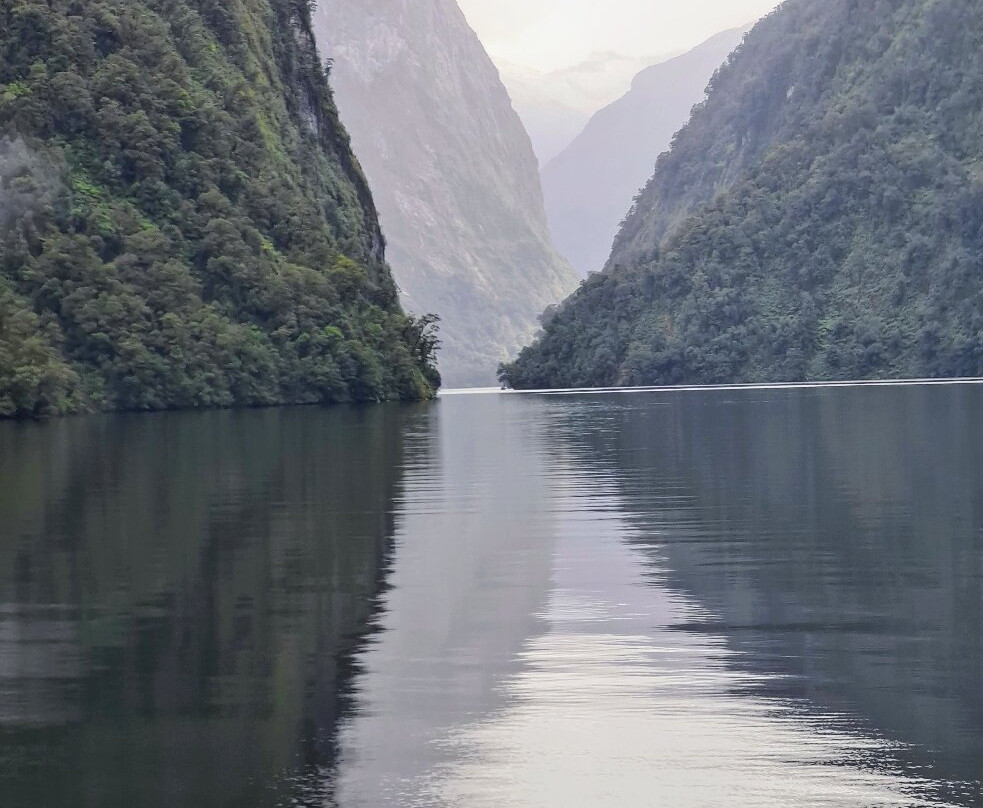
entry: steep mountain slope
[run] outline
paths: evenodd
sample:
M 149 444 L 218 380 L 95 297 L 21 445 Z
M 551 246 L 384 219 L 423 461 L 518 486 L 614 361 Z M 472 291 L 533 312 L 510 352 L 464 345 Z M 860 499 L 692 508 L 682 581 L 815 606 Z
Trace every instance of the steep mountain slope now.
M 527 136 L 494 67 L 454 0 L 325 0 L 317 10 L 316 28 L 324 54 L 333 61 L 332 75 L 342 113 L 378 201 L 392 265 L 409 310 L 440 314 L 444 343 L 440 367 L 448 384 L 459 386 L 493 383 L 498 362 L 514 354 L 534 333 L 539 312 L 571 291 L 576 283 L 571 269 L 550 247 L 536 160 Z
M 87 0 L 15 0 L 0 7 L 0 361 L 0 416 L 101 409 L 133 410 L 426 397 L 439 381 L 431 363 L 432 335 L 426 325 L 403 315 L 383 253 L 383 243 L 372 198 L 341 126 L 311 32 L 309 0 Z
M 702 100 L 709 79 L 742 40 L 743 29 L 724 31 L 688 53 L 644 70 L 636 76 L 628 93 L 594 115 L 583 131 L 566 149 L 543 168 L 542 179 L 545 201 L 554 244 L 582 276 L 603 268 L 619 226 L 639 189 L 649 180 L 658 156 L 668 148 L 675 133 L 685 124 L 694 105 Z
M 502 377 L 516 387 L 970 375 L 983 374 L 983 8 L 972 0 L 832 0 L 823 4 L 789 0 L 761 23 L 713 80 L 708 98 L 673 142 L 619 235 L 607 271 L 590 279 L 552 318 L 541 337 Z
M 589 119 L 591 112 L 557 95 L 541 73 L 520 68 L 501 67 L 501 77 L 508 90 L 513 106 L 520 118 L 530 138 L 534 152 L 541 166 L 558 154 L 577 136 Z

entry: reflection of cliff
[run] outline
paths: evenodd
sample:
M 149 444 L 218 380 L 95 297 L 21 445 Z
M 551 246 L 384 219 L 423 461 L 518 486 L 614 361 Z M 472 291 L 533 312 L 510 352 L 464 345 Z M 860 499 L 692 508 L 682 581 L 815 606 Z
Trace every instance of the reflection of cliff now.
M 983 410 L 983 392 L 975 388 L 908 389 L 716 393 L 674 397 L 656 407 L 652 398 L 628 397 L 614 427 L 592 428 L 588 437 L 594 450 L 616 464 L 627 511 L 634 511 L 646 548 L 668 565 L 673 582 L 705 604 L 718 620 L 689 628 L 727 634 L 749 667 L 787 675 L 775 696 L 802 696 L 824 708 L 865 715 L 878 729 L 904 742 L 939 750 L 933 759 L 941 775 L 973 781 L 983 777 L 983 632 L 983 552 L 979 534 L 983 524 L 983 430 L 977 414 Z
M 552 458 L 541 432 L 541 410 L 517 399 L 498 396 L 446 397 L 433 412 L 428 436 L 430 464 L 408 467 L 401 501 L 394 568 L 384 600 L 380 633 L 359 657 L 358 708 L 342 735 L 341 802 L 347 808 L 378 808 L 385 805 L 444 805 L 428 790 L 436 773 L 459 761 L 455 740 L 462 731 L 494 714 L 506 701 L 502 686 L 521 665 L 520 653 L 529 639 L 544 630 L 542 615 L 551 589 L 556 523 L 546 469 Z
M 415 410 L 397 407 L 327 411 L 308 410 L 84 419 L 39 427 L 11 425 L 0 432 L 0 599 L 0 706 L 0 802 L 5 806 L 255 806 L 276 804 L 274 793 L 298 793 L 288 779 L 331 764 L 335 753 L 334 731 L 355 645 L 368 626 L 392 541 L 392 512 L 404 460 L 403 433 L 418 418 Z

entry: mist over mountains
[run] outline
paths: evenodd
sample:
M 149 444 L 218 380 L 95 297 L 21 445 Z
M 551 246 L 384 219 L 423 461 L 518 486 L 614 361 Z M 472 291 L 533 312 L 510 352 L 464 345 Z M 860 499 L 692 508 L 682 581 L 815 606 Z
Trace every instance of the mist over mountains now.
M 498 363 L 515 354 L 536 332 L 538 314 L 575 288 L 573 269 L 551 247 L 535 156 L 529 138 L 489 57 L 454 0 L 323 0 L 315 13 L 315 28 L 323 55 L 332 61 L 332 78 L 338 105 L 375 196 L 388 244 L 388 255 L 406 306 L 415 313 L 436 312 L 442 319 L 441 371 L 448 386 L 492 385 Z
M 745 29 L 735 29 L 720 33 L 688 53 L 646 68 L 635 77 L 628 93 L 595 114 L 577 138 L 542 169 L 543 188 L 554 244 L 582 276 L 603 268 L 619 226 L 636 195 L 652 174 L 657 157 L 669 147 L 673 135 L 687 122 L 693 106 L 703 100 L 708 81 L 742 39 Z
M 541 166 L 545 165 L 573 141 L 594 113 L 619 97 L 628 89 L 633 77 L 642 69 L 666 57 L 639 57 L 613 52 L 601 52 L 570 66 L 549 71 L 543 71 L 508 63 L 498 62 L 502 78 L 508 89 L 514 106 L 529 134 Z

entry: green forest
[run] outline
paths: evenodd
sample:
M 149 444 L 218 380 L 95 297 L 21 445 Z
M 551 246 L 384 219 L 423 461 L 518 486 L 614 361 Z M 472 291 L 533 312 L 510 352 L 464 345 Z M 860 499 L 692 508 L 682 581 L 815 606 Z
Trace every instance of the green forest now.
M 789 0 L 757 26 L 712 80 L 707 96 L 664 156 L 625 221 L 606 270 L 590 277 L 573 297 L 544 316 L 542 335 L 514 363 L 501 367 L 502 382 L 516 388 L 535 388 L 972 376 L 983 376 L 983 4 L 973 0 Z
M 435 317 L 416 319 L 403 314 L 387 264 L 375 206 L 338 116 L 310 27 L 311 0 L 11 0 L 0 5 L 0 418 L 108 410 L 141 410 L 428 398 L 437 389 Z

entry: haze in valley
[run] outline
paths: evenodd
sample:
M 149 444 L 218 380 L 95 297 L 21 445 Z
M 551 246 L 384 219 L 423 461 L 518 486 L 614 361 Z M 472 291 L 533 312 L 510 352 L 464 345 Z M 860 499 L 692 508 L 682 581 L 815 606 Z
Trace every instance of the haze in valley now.
M 460 0 L 459 4 L 495 62 L 529 134 L 542 167 L 559 154 L 579 134 L 593 114 L 622 96 L 640 71 L 690 50 L 723 30 L 745 26 L 776 8 L 777 0 L 697 0 L 684 4 L 659 0 L 613 0 L 603 3 L 592 0 Z
M 570 67 L 587 60 L 594 54 L 608 52 L 637 57 L 680 53 L 689 50 L 722 30 L 742 26 L 772 11 L 779 4 L 774 0 L 691 0 L 685 4 L 667 0 L 609 0 L 603 3 L 596 0 L 459 0 L 459 4 L 494 60 L 545 72 Z

